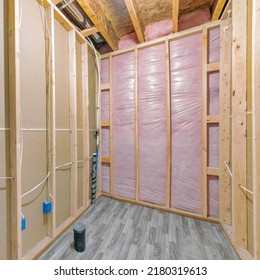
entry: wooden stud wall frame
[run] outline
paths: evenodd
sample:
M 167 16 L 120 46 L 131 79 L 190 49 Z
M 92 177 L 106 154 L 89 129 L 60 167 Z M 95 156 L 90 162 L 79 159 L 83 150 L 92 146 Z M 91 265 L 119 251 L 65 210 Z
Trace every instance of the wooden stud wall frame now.
M 209 217 L 208 204 L 207 175 L 220 176 L 220 168 L 207 167 L 207 125 L 212 123 L 215 124 L 220 124 L 220 115 L 213 116 L 207 114 L 207 102 L 208 98 L 207 87 L 208 82 L 207 81 L 208 73 L 220 71 L 222 65 L 222 61 L 212 63 L 208 63 L 208 35 L 209 30 L 222 26 L 223 27 L 227 22 L 216 21 L 203 26 L 197 27 L 148 42 L 142 43 L 128 49 L 120 50 L 107 54 L 101 56 L 101 59 L 109 59 L 110 63 L 110 83 L 100 85 L 103 90 L 110 89 L 110 120 L 107 120 L 110 126 L 110 158 L 103 158 L 103 162 L 110 163 L 110 184 L 111 190 L 109 194 L 102 193 L 105 196 L 121 200 L 155 208 L 166 211 L 183 215 L 189 216 L 208 221 L 219 222 L 219 219 Z M 170 95 L 171 91 L 170 82 L 170 68 L 169 45 L 171 41 L 198 33 L 203 34 L 202 60 L 203 94 L 203 114 L 202 118 L 203 122 L 203 133 L 202 137 L 203 141 L 203 147 L 202 151 L 203 157 L 203 173 L 202 171 L 203 180 L 202 197 L 203 211 L 202 215 L 191 213 L 187 211 L 171 208 L 171 203 L 170 199 L 171 195 L 171 138 L 171 123 L 170 118 L 171 112 Z M 167 107 L 167 151 L 168 155 L 167 162 L 167 177 L 166 200 L 166 206 L 161 206 L 139 200 L 139 159 L 138 120 L 139 115 L 138 110 L 138 51 L 145 48 L 165 43 L 166 49 L 166 55 Z M 114 174 L 113 167 L 114 163 L 113 150 L 113 108 L 112 63 L 113 57 L 130 52 L 135 52 L 135 156 L 136 176 L 135 199 L 124 199 L 114 194 Z M 231 51 L 227 44 L 224 44 L 221 48 L 221 58 L 225 52 L 225 54 Z M 229 80 L 230 76 L 226 77 L 226 72 L 220 72 L 220 80 L 224 79 Z M 219 177 L 220 184 L 224 178 Z M 229 43 L 231 39 L 230 32 L 227 36 L 229 36 Z M 219 207 L 222 207 L 221 202 Z M 225 211 L 220 209 L 220 212 Z
M 10 107 L 10 176 L 14 178 L 11 183 L 11 259 L 30 259 L 34 258 L 52 242 L 81 215 L 86 211 L 90 204 L 89 199 L 89 128 L 88 105 L 88 53 L 94 54 L 92 48 L 85 38 L 81 35 L 58 9 L 50 1 L 46 0 L 41 1 L 31 0 L 33 4 L 37 3 L 43 12 L 43 25 L 45 37 L 45 49 L 46 105 L 47 156 L 49 177 L 47 176 L 45 188 L 46 190 L 46 199 L 53 201 L 53 208 L 51 214 L 45 217 L 47 224 L 47 232 L 45 237 L 36 244 L 31 244 L 31 250 L 23 252 L 22 235 L 29 234 L 26 230 L 22 233 L 21 228 L 21 222 L 22 204 L 21 197 L 22 193 L 21 162 L 21 133 L 20 120 L 21 90 L 21 71 L 27 71 L 20 68 L 20 60 L 24 58 L 20 56 L 20 39 L 23 35 L 20 31 L 21 17 L 20 4 L 18 0 L 10 0 L 8 4 L 9 38 L 9 51 Z M 70 178 L 70 202 L 69 217 L 58 226 L 56 216 L 57 207 L 56 203 L 58 198 L 57 193 L 57 134 L 61 129 L 56 127 L 57 123 L 57 113 L 56 92 L 57 92 L 56 73 L 57 69 L 55 53 L 55 44 L 57 44 L 57 39 L 55 31 L 55 24 L 59 24 L 66 32 L 68 36 L 68 73 L 68 77 L 63 77 L 69 81 L 69 86 L 68 90 L 69 94 L 69 122 L 66 128 L 69 138 L 69 155 L 71 175 Z M 82 197 L 79 203 L 78 192 Z M 39 204 L 37 208 L 41 209 L 43 205 Z

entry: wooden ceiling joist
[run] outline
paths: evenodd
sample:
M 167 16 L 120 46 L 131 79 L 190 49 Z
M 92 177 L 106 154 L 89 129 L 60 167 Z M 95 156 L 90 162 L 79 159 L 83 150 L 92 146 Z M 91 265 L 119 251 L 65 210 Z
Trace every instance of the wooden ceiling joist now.
M 179 10 L 179 0 L 172 0 L 172 15 L 173 31 L 174 33 L 178 31 L 178 26 Z
M 144 27 L 141 20 L 140 15 L 139 15 L 135 0 L 125 0 L 125 3 L 129 13 L 131 19 L 139 42 L 143 42 L 145 41 L 144 36 Z
M 95 27 L 92 27 L 85 29 L 81 31 L 81 34 L 85 37 L 87 37 L 98 32 L 99 32 L 97 28 Z
M 227 1 L 228 0 L 215 0 L 213 3 L 212 8 L 213 6 L 212 17 L 212 21 L 218 20 L 220 17 L 225 5 Z
M 111 24 L 106 17 L 102 8 L 96 0 L 77 0 L 77 1 L 83 9 L 87 15 L 92 21 L 102 35 L 113 50 L 117 49 L 119 39 L 116 34 Z
M 63 1 L 61 0 L 51 0 L 51 2 L 55 5 L 59 4 L 59 3 Z

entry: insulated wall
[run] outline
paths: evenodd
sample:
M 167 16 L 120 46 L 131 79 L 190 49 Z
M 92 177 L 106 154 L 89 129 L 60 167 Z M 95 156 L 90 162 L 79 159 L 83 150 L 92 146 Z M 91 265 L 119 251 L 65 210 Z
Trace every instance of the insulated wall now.
M 109 159 L 110 153 L 110 85 L 110 70 L 110 59 L 106 59 L 101 61 L 101 84 L 106 85 L 101 92 L 101 148 L 102 160 L 101 169 L 101 173 L 102 179 L 101 177 L 102 193 L 110 193 L 110 165 L 109 160 L 104 161 L 104 157 L 105 158 Z
M 103 56 L 101 63 L 102 69 L 101 74 L 102 92 L 101 99 L 102 121 L 102 168 L 103 192 L 111 196 L 180 213 L 192 214 L 206 218 L 219 219 L 219 168 L 220 160 L 219 137 L 220 59 L 220 29 L 218 23 L 193 29 L 189 32 L 172 35 L 150 43 L 145 43 L 124 51 L 122 50 Z
M 112 76 L 113 90 L 113 126 L 114 162 L 114 191 L 115 195 L 131 199 L 135 199 L 135 68 L 135 52 L 125 54 L 114 57 L 112 66 L 113 68 Z
M 0 162 L 0 219 L 1 223 L 0 232 L 0 260 L 6 259 L 10 258 L 10 183 L 9 185 L 10 180 L 3 178 L 6 177 L 10 177 L 9 166 L 9 138 L 10 134 L 9 115 L 8 82 L 8 65 L 7 61 L 8 55 L 7 33 L 8 35 L 7 24 L 7 1 L 0 0 L 0 153 L 1 157 Z
M 166 189 L 167 167 L 167 145 L 166 116 L 167 112 L 166 107 L 166 58 L 165 44 L 164 44 L 147 48 L 139 51 L 138 68 L 138 84 L 139 136 L 139 180 L 140 200 L 165 205 L 166 201 Z
M 202 170 L 202 77 L 202 34 L 196 34 L 185 38 L 171 42 L 170 47 L 171 69 L 171 107 L 172 139 L 172 156 L 171 205 L 172 207 L 197 213 L 202 213 L 202 192 L 201 188 L 202 182 L 202 178 L 201 174 Z

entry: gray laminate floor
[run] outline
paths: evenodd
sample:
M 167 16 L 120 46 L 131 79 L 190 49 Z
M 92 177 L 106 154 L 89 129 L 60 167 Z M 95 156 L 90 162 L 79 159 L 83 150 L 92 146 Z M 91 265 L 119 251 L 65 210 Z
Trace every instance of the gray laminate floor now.
M 46 252 L 41 255 L 39 259 L 65 260 L 78 259 L 95 259 L 93 260 L 105 259 L 109 260 L 113 259 L 117 260 L 136 259 L 140 260 L 145 259 L 179 259 L 183 260 L 188 259 L 238 259 L 233 249 L 219 225 L 197 220 L 144 207 L 130 204 L 102 197 L 79 221 L 86 225 L 86 250 L 82 253 L 75 252 L 73 248 L 73 229 L 71 228 L 60 237 Z

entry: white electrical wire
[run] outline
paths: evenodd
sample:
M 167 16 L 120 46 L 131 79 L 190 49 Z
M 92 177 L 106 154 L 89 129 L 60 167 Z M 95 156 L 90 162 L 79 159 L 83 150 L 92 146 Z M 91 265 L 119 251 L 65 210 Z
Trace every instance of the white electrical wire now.
M 232 174 L 229 166 L 228 165 L 227 161 L 224 161 L 224 162 L 231 177 L 232 179 Z
M 248 189 L 244 187 L 241 185 L 239 185 L 240 188 L 253 195 L 254 193 Z
M 76 0 L 70 0 L 70 1 L 62 5 L 59 9 L 62 10 L 64 9 L 75 1 Z
M 48 172 L 47 176 L 37 185 L 29 191 L 25 193 L 21 196 L 21 199 L 34 191 L 38 188 L 44 183 L 46 182 L 49 177 L 51 173 L 52 172 Z
M 100 64 L 98 55 L 94 45 L 93 45 L 92 41 L 88 38 L 87 39 L 91 45 L 94 51 L 96 59 L 97 70 L 98 74 L 98 91 L 96 103 L 97 109 L 97 129 L 99 129 L 100 125 L 100 119 L 99 115 L 100 109 L 100 97 L 101 93 L 100 88 L 101 90 L 101 85 L 100 68 Z M 99 146 L 99 137 L 97 137 L 97 146 Z
M 0 128 L 0 131 L 10 131 L 10 128 Z
M 0 180 L 14 180 L 14 177 L 0 177 Z
M 19 0 L 19 10 L 20 16 L 18 26 L 18 30 L 20 30 L 22 21 L 23 13 L 22 2 L 23 1 Z
M 56 169 L 57 170 L 64 168 L 62 167 L 70 166 L 74 163 L 73 162 L 69 162 L 67 163 L 66 163 L 62 165 L 57 166 Z

